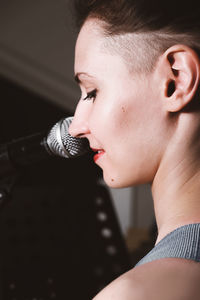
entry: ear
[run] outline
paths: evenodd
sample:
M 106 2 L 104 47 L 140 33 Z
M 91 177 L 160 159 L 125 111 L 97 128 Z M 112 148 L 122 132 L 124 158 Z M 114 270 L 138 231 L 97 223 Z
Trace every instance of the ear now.
M 170 112 L 178 112 L 191 102 L 195 95 L 198 88 L 200 78 L 200 63 L 199 58 L 195 51 L 188 47 L 184 45 L 175 45 L 167 49 L 167 50 L 162 57 L 161 61 L 161 65 L 165 64 L 164 65 L 165 75 L 164 91 L 165 105 L 165 109 Z

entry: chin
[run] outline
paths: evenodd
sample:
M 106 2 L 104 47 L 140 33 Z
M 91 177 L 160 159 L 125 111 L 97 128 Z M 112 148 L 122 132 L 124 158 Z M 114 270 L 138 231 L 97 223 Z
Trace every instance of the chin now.
M 103 173 L 103 177 L 106 184 L 111 188 L 123 188 L 132 187 L 138 185 L 149 183 L 149 182 L 150 181 L 145 178 L 143 178 L 135 176 L 126 177 L 125 175 L 123 178 L 122 174 L 121 174 L 117 176 L 116 174 L 112 176 L 109 174 Z M 132 173 L 131 175 L 133 175 Z
M 133 186 L 134 185 L 129 182 L 129 183 L 125 181 L 123 181 L 121 177 L 119 178 L 115 176 L 112 177 L 110 176 L 103 175 L 104 180 L 107 185 L 111 188 L 125 188 Z

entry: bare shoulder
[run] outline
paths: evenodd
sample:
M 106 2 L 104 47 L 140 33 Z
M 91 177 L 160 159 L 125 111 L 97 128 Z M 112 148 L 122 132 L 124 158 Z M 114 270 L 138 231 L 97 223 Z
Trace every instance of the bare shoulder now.
M 99 293 L 93 300 L 162 300 L 192 300 L 190 299 L 198 300 L 200 296 L 200 263 L 195 262 L 183 259 L 177 259 L 172 258 L 168 259 L 161 259 L 135 268 L 124 274 L 114 281 Z

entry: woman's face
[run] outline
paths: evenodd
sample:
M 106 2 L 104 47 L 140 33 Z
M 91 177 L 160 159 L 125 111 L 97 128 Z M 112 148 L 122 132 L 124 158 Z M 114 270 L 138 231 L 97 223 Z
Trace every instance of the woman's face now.
M 140 75 L 131 73 L 121 55 L 113 55 L 103 47 L 105 39 L 97 22 L 90 20 L 85 23 L 78 37 L 76 46 L 75 57 L 75 73 L 81 89 L 81 98 L 77 106 L 73 122 L 70 127 L 70 135 L 81 137 L 85 137 L 89 140 L 90 146 L 95 151 L 100 151 L 94 157 L 95 163 L 102 168 L 104 179 L 109 186 L 114 187 L 125 187 L 140 183 L 143 183 L 152 181 L 158 165 L 160 156 L 160 141 L 157 136 L 162 136 L 161 127 L 162 112 L 158 103 L 159 91 L 155 77 L 153 75 Z

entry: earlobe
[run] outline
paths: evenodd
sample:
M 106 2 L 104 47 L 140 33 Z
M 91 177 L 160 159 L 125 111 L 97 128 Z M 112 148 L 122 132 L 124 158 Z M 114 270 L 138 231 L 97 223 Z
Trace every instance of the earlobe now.
M 165 103 L 166 109 L 170 112 L 177 112 L 181 110 L 191 102 L 195 96 L 196 92 L 198 88 L 200 76 L 199 71 L 200 65 L 199 58 L 195 51 L 188 47 L 183 45 L 176 45 L 169 48 L 165 53 L 164 58 L 163 56 L 164 61 L 163 63 L 167 66 L 168 72 L 166 72 L 165 97 Z

